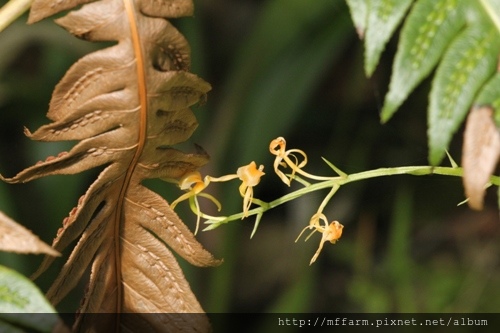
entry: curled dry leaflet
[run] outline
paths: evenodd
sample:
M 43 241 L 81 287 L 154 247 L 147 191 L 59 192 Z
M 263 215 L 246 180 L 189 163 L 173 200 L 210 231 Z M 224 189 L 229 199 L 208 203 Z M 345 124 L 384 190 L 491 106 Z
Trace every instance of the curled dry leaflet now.
M 123 331 L 174 332 L 205 332 L 211 328 L 206 316 L 169 317 L 168 313 L 203 313 L 170 249 L 176 252 L 190 263 L 199 266 L 213 266 L 221 263 L 206 251 L 163 198 L 141 185 L 142 180 L 150 178 L 179 178 L 205 164 L 209 157 L 203 152 L 185 153 L 171 147 L 176 144 L 188 140 L 198 124 L 189 107 L 200 101 L 210 89 L 210 85 L 190 72 L 189 43 L 166 19 L 192 15 L 193 5 L 191 0 L 34 0 L 29 19 L 30 24 L 78 5 L 84 6 L 55 21 L 75 36 L 91 41 L 118 41 L 115 45 L 85 56 L 70 68 L 53 92 L 47 117 L 53 122 L 27 134 L 31 139 L 43 141 L 79 140 L 72 149 L 38 163 L 5 180 L 10 183 L 26 182 L 49 175 L 78 173 L 91 168 L 102 166 L 103 170 L 65 220 L 53 243 L 54 250 L 61 251 L 74 241 L 79 240 L 65 265 L 47 293 L 50 302 L 58 303 L 79 281 L 87 268 L 91 266 L 90 280 L 75 325 L 75 330 L 105 332 Z M 144 316 L 132 321 L 119 313 L 158 313 L 157 316 Z M 47 256 L 34 276 L 39 276 L 54 261 Z M 98 322 L 99 317 L 89 317 L 91 313 L 115 313 L 113 320 L 103 316 L 103 322 Z
M 490 177 L 493 173 L 500 157 L 500 134 L 495 124 L 492 108 L 487 106 L 473 107 L 467 118 L 464 136 L 462 163 L 464 171 L 463 181 L 466 195 L 468 198 L 468 203 L 471 208 L 479 210 L 483 208 L 483 202 L 485 194 L 485 190 L 489 183 Z

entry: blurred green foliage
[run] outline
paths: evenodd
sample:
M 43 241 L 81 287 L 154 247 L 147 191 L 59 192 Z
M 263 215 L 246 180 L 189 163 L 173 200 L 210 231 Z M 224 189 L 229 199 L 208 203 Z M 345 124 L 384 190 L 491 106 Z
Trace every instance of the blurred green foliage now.
M 461 180 L 437 176 L 423 177 L 400 176 L 370 180 L 341 188 L 325 211 L 327 216 L 345 224 L 343 238 L 334 246 L 326 244 L 317 262 L 311 268 L 308 264 L 319 240 L 313 236 L 307 243 L 294 241 L 323 198 L 313 194 L 265 214 L 254 238 L 249 240 L 254 221 L 233 222 L 215 230 L 198 234 L 200 239 L 217 257 L 224 258 L 224 264 L 218 268 L 200 269 L 181 263 L 196 295 L 207 312 L 439 312 L 444 311 L 497 312 L 500 308 L 500 292 L 495 287 L 500 280 L 499 257 L 499 217 L 494 196 L 488 192 L 485 211 L 472 213 L 466 206 L 455 206 L 463 200 Z M 408 111 L 396 114 L 388 124 L 380 125 L 379 114 L 388 83 L 397 40 L 391 39 L 372 78 L 366 79 L 363 72 L 363 51 L 344 0 L 215 0 L 195 1 L 196 16 L 174 21 L 192 45 L 193 71 L 213 85 L 207 104 L 194 110 L 200 125 L 192 140 L 205 148 L 213 159 L 201 172 L 216 176 L 232 173 L 240 166 L 253 160 L 265 166 L 265 174 L 254 196 L 267 201 L 289 191 L 273 173 L 268 144 L 274 137 L 285 136 L 289 148 L 300 148 L 308 154 L 310 161 L 306 169 L 312 173 L 330 175 L 332 171 L 320 160 L 322 155 L 348 173 L 382 167 L 427 164 L 426 109 L 429 82 L 425 81 L 401 107 Z M 22 135 L 23 126 L 33 129 L 46 122 L 44 117 L 53 87 L 73 62 L 83 55 L 101 46 L 79 41 L 48 20 L 31 27 L 24 26 L 25 16 L 0 34 L 0 172 L 8 177 L 36 161 L 68 148 L 65 144 L 31 142 Z M 52 177 L 21 185 L 0 184 L 0 208 L 50 243 L 62 221 L 97 174 L 97 170 L 80 175 Z M 0 262 L 29 276 L 40 261 L 38 257 L 0 254 Z M 236 188 L 214 186 L 214 194 L 222 201 L 224 212 L 237 212 L 242 206 Z M 85 282 L 58 307 L 59 311 L 70 312 L 77 308 Z M 146 183 L 167 198 L 175 198 L 181 192 L 171 185 L 159 181 Z M 36 282 L 45 290 L 64 260 L 58 259 L 56 266 Z M 194 231 L 196 217 L 189 212 L 186 205 L 180 205 L 180 215 Z M 457 135 L 450 148 L 451 156 L 459 156 L 461 140 Z

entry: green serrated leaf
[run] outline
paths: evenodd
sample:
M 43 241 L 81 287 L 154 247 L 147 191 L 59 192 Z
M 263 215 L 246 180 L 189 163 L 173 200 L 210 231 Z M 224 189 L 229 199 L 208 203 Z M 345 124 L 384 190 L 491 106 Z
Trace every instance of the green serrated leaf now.
M 382 122 L 387 122 L 417 85 L 426 77 L 436 65 L 446 48 L 463 27 L 465 23 L 465 0 L 420 0 L 414 5 L 403 26 L 393 66 L 393 70 L 388 93 L 387 93 L 381 115 Z
M 487 105 L 491 106 L 494 110 L 494 119 L 497 127 L 500 129 L 500 73 L 496 73 L 486 84 L 481 90 L 479 94 L 474 103 L 474 104 L 478 106 Z
M 0 265 L 0 321 L 3 321 L 5 325 L 28 327 L 41 332 L 52 332 L 59 319 L 54 309 L 46 299 L 38 288 L 28 279 L 15 271 Z
M 362 39 L 364 38 L 367 22 L 367 17 L 369 6 L 369 1 L 363 0 L 346 0 L 350 12 L 351 18 L 355 26 L 358 36 Z
M 484 104 L 488 104 L 492 106 L 494 110 L 494 119 L 497 127 L 500 131 L 500 73 L 497 73 L 487 84 L 482 90 L 479 97 L 477 99 L 477 104 L 481 105 Z M 481 0 L 479 2 L 495 26 L 498 32 L 500 32 L 500 0 Z M 500 194 L 498 199 L 500 200 Z M 500 201 L 499 202 L 499 208 L 500 206 Z
M 480 5 L 484 8 L 485 12 L 487 13 L 491 20 L 494 24 L 499 32 L 500 32 L 500 0 L 479 0 Z
M 371 1 L 367 18 L 367 24 L 365 40 L 365 71 L 367 76 L 371 76 L 373 73 L 379 61 L 381 54 L 384 49 L 386 44 L 403 18 L 406 12 L 414 0 L 378 0 L 376 1 Z
M 497 31 L 489 24 L 481 24 L 477 22 L 463 31 L 453 42 L 447 50 L 438 68 L 432 84 L 428 114 L 428 122 L 429 160 L 432 165 L 436 165 L 440 163 L 451 140 L 452 136 L 463 121 L 479 88 L 492 76 L 496 69 L 500 47 L 500 39 Z

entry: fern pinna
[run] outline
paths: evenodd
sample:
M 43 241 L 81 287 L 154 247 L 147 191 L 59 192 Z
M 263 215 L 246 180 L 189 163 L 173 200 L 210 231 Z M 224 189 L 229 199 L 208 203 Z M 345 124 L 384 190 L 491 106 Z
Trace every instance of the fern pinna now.
M 203 151 L 187 154 L 171 147 L 188 139 L 198 124 L 189 107 L 200 101 L 210 89 L 210 85 L 190 72 L 189 46 L 186 40 L 166 19 L 192 15 L 193 5 L 191 0 L 34 0 L 28 23 L 32 23 L 82 4 L 81 8 L 55 21 L 77 37 L 91 41 L 118 41 L 115 45 L 85 56 L 70 68 L 53 92 L 47 117 L 53 122 L 41 127 L 33 133 L 26 130 L 26 135 L 32 139 L 43 141 L 80 140 L 72 149 L 28 168 L 11 178 L 2 178 L 9 183 L 27 182 L 48 175 L 77 173 L 103 165 L 103 170 L 65 220 L 53 243 L 54 249 L 61 251 L 78 238 L 77 245 L 46 295 L 56 305 L 78 282 L 91 264 L 90 280 L 75 326 L 77 330 L 106 332 L 144 329 L 148 331 L 205 331 L 210 328 L 206 316 L 179 317 L 173 318 L 167 313 L 203 313 L 169 247 L 195 266 L 213 266 L 220 262 L 206 251 L 163 198 L 141 185 L 142 180 L 150 178 L 179 178 L 205 164 L 209 158 Z M 155 316 L 145 315 L 139 320 L 118 313 L 162 313 Z M 54 260 L 47 256 L 35 276 L 41 274 Z M 112 317 L 87 317 L 92 313 L 117 313 Z

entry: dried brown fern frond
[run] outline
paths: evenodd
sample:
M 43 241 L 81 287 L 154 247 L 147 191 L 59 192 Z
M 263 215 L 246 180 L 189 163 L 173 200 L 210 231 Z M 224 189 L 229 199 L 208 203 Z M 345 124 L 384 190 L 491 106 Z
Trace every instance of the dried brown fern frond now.
M 48 159 L 24 170 L 12 178 L 2 178 L 9 183 L 25 182 L 49 175 L 77 173 L 103 165 L 103 170 L 64 222 L 53 243 L 55 250 L 61 251 L 78 238 L 77 243 L 64 267 L 46 295 L 54 303 L 58 302 L 78 283 L 88 266 L 92 267 L 88 289 L 81 307 L 76 328 L 85 331 L 107 332 L 133 330 L 142 330 L 162 332 L 179 331 L 207 331 L 210 324 L 205 316 L 173 318 L 169 315 L 145 316 L 139 321 L 128 321 L 118 313 L 203 313 L 202 309 L 192 292 L 169 247 L 195 266 L 210 266 L 219 264 L 201 245 L 163 198 L 140 184 L 142 180 L 150 178 L 178 178 L 206 163 L 209 157 L 202 151 L 190 154 L 176 150 L 171 146 L 189 139 L 198 123 L 189 107 L 198 102 L 210 89 L 210 85 L 190 72 L 188 41 L 165 19 L 191 15 L 194 7 L 190 0 L 34 0 L 28 22 L 34 22 L 79 5 L 84 6 L 55 21 L 77 37 L 92 41 L 118 41 L 116 45 L 85 56 L 71 67 L 55 89 L 47 116 L 53 122 L 33 132 L 25 131 L 31 139 L 45 141 L 80 140 L 70 151 Z M 117 313 L 113 320 L 88 320 L 87 313 Z M 46 258 L 35 275 L 41 274 L 52 262 L 53 258 Z

